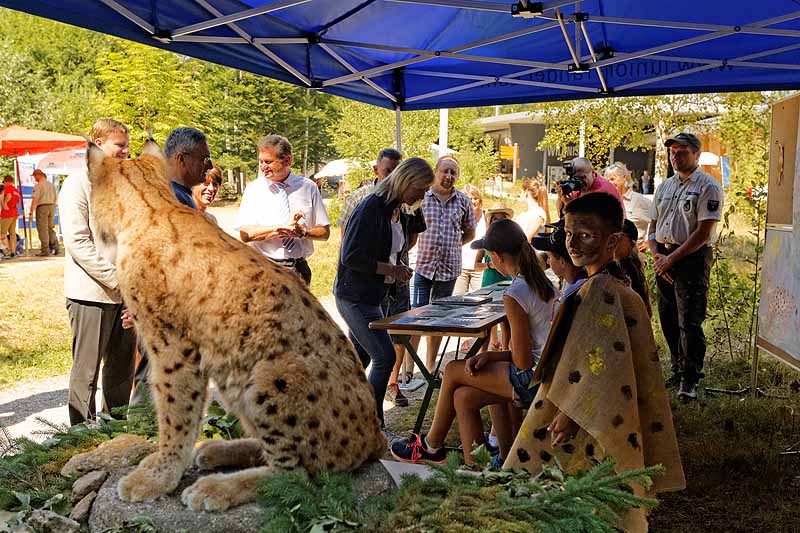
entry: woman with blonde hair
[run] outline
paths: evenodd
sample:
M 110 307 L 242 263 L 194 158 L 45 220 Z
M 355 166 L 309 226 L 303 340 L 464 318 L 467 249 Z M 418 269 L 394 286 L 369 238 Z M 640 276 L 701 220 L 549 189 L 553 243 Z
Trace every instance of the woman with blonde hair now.
M 483 200 L 480 190 L 475 186 L 471 184 L 466 184 L 463 191 L 469 197 L 473 210 L 476 223 L 475 234 L 473 240 L 462 245 L 462 267 L 460 276 L 457 278 L 453 292 L 456 296 L 474 291 L 481 287 L 482 272 L 479 266 L 478 256 L 480 252 L 477 252 L 469 246 L 476 239 L 482 238 L 486 230 L 486 223 L 484 219 L 482 206 Z
M 618 191 L 622 199 L 626 218 L 632 222 L 636 227 L 639 236 L 641 236 L 637 244 L 637 248 L 642 252 L 646 249 L 644 238 L 647 234 L 650 217 L 650 211 L 652 204 L 651 200 L 639 193 L 633 190 L 634 182 L 631 172 L 623 162 L 617 161 L 605 169 L 603 177 L 614 185 Z
M 530 178 L 525 178 L 522 185 L 522 198 L 526 203 L 526 210 L 519 215 L 515 221 L 521 226 L 529 241 L 535 237 L 544 224 L 550 223 L 550 219 L 546 187 L 541 180 Z
M 379 418 L 383 422 L 383 401 L 395 361 L 396 355 L 390 336 L 385 330 L 369 329 L 369 323 L 384 318 L 381 304 L 386 288 L 397 280 L 407 282 L 414 272 L 400 261 L 403 245 L 409 238 L 409 228 L 402 223 L 400 213 L 403 205 L 413 205 L 422 199 L 433 181 L 434 173 L 429 164 L 421 158 L 410 158 L 401 162 L 391 174 L 377 184 L 373 193 L 365 198 L 354 210 L 345 228 L 333 290 L 337 308 L 348 326 L 350 338 L 364 349 L 359 355 L 365 368 L 372 363 L 369 380 L 373 388 Z

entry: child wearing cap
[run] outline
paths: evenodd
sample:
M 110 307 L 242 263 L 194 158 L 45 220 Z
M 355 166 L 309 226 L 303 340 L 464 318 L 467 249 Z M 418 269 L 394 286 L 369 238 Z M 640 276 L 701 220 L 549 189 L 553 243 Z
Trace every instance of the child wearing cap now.
M 566 205 L 564 227 L 569 255 L 576 266 L 585 268 L 589 277 L 580 288 L 563 302 L 554 321 L 539 363 L 531 380 L 541 384 L 503 467 L 507 469 L 523 469 L 536 476 L 545 465 L 559 463 L 570 475 L 589 469 L 598 461 L 613 458 L 618 473 L 660 464 L 665 472 L 654 477 L 650 488 L 630 483 L 632 491 L 639 496 L 650 496 L 655 492 L 684 489 L 685 483 L 670 407 L 649 317 L 640 297 L 628 286 L 614 256 L 623 223 L 623 210 L 615 197 L 599 192 L 579 197 Z M 645 510 L 636 508 L 621 517 L 617 527 L 630 533 L 648 531 Z
M 514 436 L 511 424 L 510 406 L 512 402 L 528 405 L 536 392 L 530 388 L 530 379 L 550 328 L 550 309 L 557 292 L 540 267 L 533 250 L 520 226 L 511 220 L 502 220 L 491 224 L 484 238 L 474 242 L 473 248 L 484 248 L 499 272 L 512 277 L 513 281 L 504 294 L 503 301 L 511 333 L 511 350 L 483 352 L 469 359 L 450 362 L 446 367 L 431 429 L 426 436 L 414 434 L 410 438 L 394 441 L 391 446 L 392 455 L 401 461 L 412 462 L 428 461 L 441 463 L 445 461 L 444 439 L 457 415 L 465 462 L 473 463 L 472 451 L 474 443 L 484 444 L 484 434 L 480 411 L 484 406 L 489 406 L 499 443 L 501 456 L 505 458 Z
M 587 276 L 585 269 L 575 266 L 568 254 L 563 219 L 556 224 L 549 226 L 555 228 L 549 233 L 541 233 L 534 237 L 532 243 L 535 249 L 546 253 L 549 266 L 552 271 L 562 282 L 560 299 L 558 303 L 562 302 L 574 292 L 579 289 L 586 280 Z

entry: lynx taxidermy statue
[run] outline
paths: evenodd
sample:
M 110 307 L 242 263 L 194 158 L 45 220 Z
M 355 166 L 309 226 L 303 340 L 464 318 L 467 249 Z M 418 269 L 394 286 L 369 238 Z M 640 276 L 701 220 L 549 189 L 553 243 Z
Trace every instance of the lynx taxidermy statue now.
M 159 427 L 158 448 L 118 483 L 118 496 L 127 501 L 151 500 L 174 490 L 193 458 L 201 469 L 236 466 L 244 470 L 205 476 L 182 492 L 182 501 L 193 510 L 222 510 L 254 499 L 257 482 L 274 473 L 302 467 L 310 472 L 350 470 L 381 456 L 387 447 L 377 416 L 372 390 L 351 344 L 298 277 L 278 267 L 251 248 L 230 237 L 197 212 L 178 203 L 165 176 L 165 161 L 156 142 L 148 140 L 138 160 L 109 159 L 90 142 L 88 156 L 92 211 L 99 239 L 116 244 L 118 277 L 123 299 L 135 318 L 136 331 L 151 357 L 151 384 Z M 194 451 L 210 378 L 214 381 L 227 409 L 237 415 L 249 438 L 230 441 L 205 441 Z

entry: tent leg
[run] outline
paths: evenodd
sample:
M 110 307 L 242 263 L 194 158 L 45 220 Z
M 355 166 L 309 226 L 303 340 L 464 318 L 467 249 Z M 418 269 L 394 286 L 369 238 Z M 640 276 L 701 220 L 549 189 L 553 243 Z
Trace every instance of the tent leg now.
M 448 133 L 449 113 L 448 109 L 439 109 L 439 130 L 438 151 L 437 158 L 440 158 L 448 153 Z
M 401 110 L 399 106 L 395 108 L 395 135 L 396 149 L 402 153 L 402 139 L 401 116 Z
M 22 195 L 22 187 L 21 176 L 19 170 L 18 160 L 15 157 L 14 163 L 14 167 L 20 194 L 20 205 L 22 213 L 23 234 L 25 241 L 23 251 L 31 251 L 31 243 L 26 218 L 25 207 Z M 16 227 L 12 229 L 16 231 Z
M 403 125 L 400 119 L 400 106 L 394 108 L 394 142 L 397 147 L 397 152 L 403 153 Z

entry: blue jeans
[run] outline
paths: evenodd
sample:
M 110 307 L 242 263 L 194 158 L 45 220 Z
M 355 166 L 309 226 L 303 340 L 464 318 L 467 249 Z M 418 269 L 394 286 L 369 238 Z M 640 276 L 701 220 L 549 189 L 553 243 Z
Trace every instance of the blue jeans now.
M 384 318 L 383 313 L 380 306 L 354 302 L 336 297 L 336 304 L 338 311 L 348 325 L 350 338 L 356 346 L 360 346 L 363 351 L 359 352 L 359 356 L 366 367 L 371 361 L 372 365 L 368 379 L 372 387 L 375 398 L 378 417 L 383 425 L 383 401 L 395 359 L 395 352 L 389 334 L 384 330 L 374 330 L 369 328 L 369 323 Z M 365 361 L 365 355 L 369 357 Z
M 427 305 L 433 300 L 440 298 L 447 297 L 452 295 L 457 278 L 447 281 L 435 281 L 424 277 L 415 272 L 413 280 L 413 298 L 412 307 L 416 308 Z

